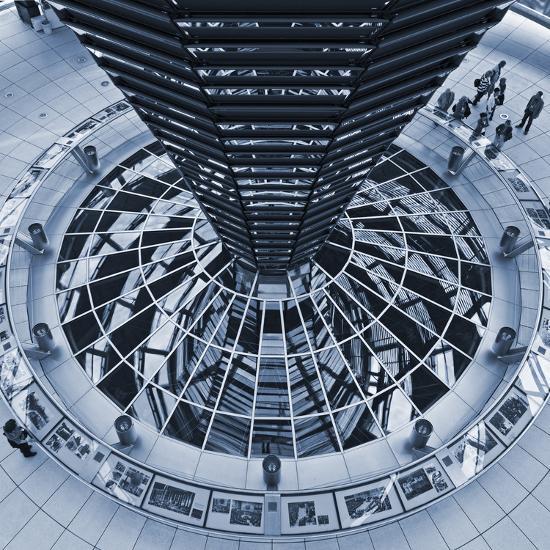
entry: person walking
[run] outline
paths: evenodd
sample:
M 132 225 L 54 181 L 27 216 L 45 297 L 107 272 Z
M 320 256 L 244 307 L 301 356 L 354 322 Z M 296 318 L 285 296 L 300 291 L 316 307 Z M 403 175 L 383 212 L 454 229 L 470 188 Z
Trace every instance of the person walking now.
M 28 433 L 25 429 L 18 425 L 14 419 L 10 419 L 3 425 L 3 433 L 11 447 L 19 449 L 24 457 L 31 457 L 36 455 L 36 452 L 32 451 L 32 447 L 28 442 Z
M 439 97 L 437 101 L 437 108 L 442 111 L 446 113 L 453 103 L 455 98 L 455 95 L 450 88 L 447 88 Z
M 471 114 L 471 110 L 469 106 L 470 100 L 466 96 L 462 96 L 459 100 L 452 108 L 453 116 L 456 120 L 462 121 L 464 118 L 468 118 Z
M 543 92 L 539 91 L 537 94 L 533 95 L 529 101 L 525 109 L 523 118 L 521 122 L 515 126 L 522 129 L 526 122 L 527 122 L 524 132 L 525 135 L 527 135 L 530 129 L 534 119 L 538 118 L 544 107 Z
M 510 120 L 506 120 L 505 122 L 497 126 L 495 136 L 493 142 L 494 147 L 500 151 L 502 148 L 505 142 L 509 141 L 513 136 L 513 130 L 512 125 Z
M 473 131 L 470 137 L 470 141 L 473 141 L 485 134 L 485 130 L 489 125 L 488 117 L 486 112 L 481 112 L 479 118 Z
M 489 90 L 491 86 L 493 71 L 487 71 L 480 79 L 476 79 L 474 83 L 476 85 L 477 91 L 476 95 L 473 101 L 473 105 L 477 105 L 481 99 Z
M 501 77 L 501 74 L 502 70 L 506 64 L 506 60 L 501 60 L 492 70 L 491 83 L 494 88 Z

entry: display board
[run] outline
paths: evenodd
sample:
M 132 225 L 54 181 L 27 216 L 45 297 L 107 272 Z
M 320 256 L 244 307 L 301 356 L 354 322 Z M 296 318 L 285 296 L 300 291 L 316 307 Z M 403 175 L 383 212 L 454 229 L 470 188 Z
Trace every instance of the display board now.
M 205 521 L 207 508 L 210 495 L 210 491 L 197 487 L 179 482 L 157 475 L 153 480 L 143 504 L 143 509 L 147 510 L 164 517 L 196 525 L 203 526 Z
M 403 511 L 403 507 L 401 504 L 395 489 L 395 477 L 383 479 L 363 486 L 341 491 L 335 493 L 341 523 L 344 528 L 351 528 L 358 527 L 362 525 L 386 519 Z
M 435 457 L 401 474 L 397 478 L 396 487 L 404 506 L 405 510 L 410 510 L 427 502 L 443 495 L 455 487 L 444 469 Z
M 438 457 L 452 481 L 457 486 L 462 484 L 473 477 L 494 460 L 503 451 L 504 447 L 494 433 L 492 433 L 485 422 L 481 422 L 474 426 L 456 442 L 437 454 Z
M 332 493 L 323 493 L 323 494 L 284 496 L 281 497 L 281 533 L 286 534 L 318 533 L 338 529 L 339 525 L 334 499 Z
M 263 533 L 264 497 L 258 496 L 234 493 L 229 493 L 214 491 L 212 494 L 210 508 L 206 525 L 211 528 L 246 533 L 254 533 L 259 534 Z
M 94 485 L 117 497 L 122 501 L 139 507 L 145 496 L 146 491 L 152 479 L 152 474 L 132 464 L 113 454 L 111 454 L 103 464 L 93 481 Z

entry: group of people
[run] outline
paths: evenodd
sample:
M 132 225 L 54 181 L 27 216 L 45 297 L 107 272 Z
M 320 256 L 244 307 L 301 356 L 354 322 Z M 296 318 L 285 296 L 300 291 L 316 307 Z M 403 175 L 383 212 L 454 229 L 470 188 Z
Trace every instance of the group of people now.
M 437 106 L 441 111 L 447 112 L 452 105 L 452 116 L 457 120 L 462 121 L 471 115 L 470 105 L 477 106 L 486 95 L 484 108 L 481 112 L 469 140 L 473 141 L 484 135 L 494 116 L 497 107 L 504 104 L 507 84 L 505 78 L 500 75 L 507 62 L 502 60 L 492 69 L 486 72 L 479 78 L 475 79 L 476 94 L 473 101 L 466 96 L 461 97 L 453 106 L 455 95 L 449 87 L 438 97 Z M 523 119 L 515 126 L 520 129 L 525 126 L 524 135 L 528 134 L 533 122 L 541 113 L 544 106 L 543 93 L 540 91 L 531 97 L 525 109 Z M 507 120 L 496 127 L 493 145 L 496 149 L 501 150 L 502 146 L 513 137 L 513 130 L 511 121 Z

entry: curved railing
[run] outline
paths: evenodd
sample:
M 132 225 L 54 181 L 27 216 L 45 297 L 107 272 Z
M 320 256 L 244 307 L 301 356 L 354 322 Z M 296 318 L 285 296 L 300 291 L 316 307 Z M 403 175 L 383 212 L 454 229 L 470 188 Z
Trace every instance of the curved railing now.
M 539 261 L 540 303 L 536 322 L 539 332 L 535 333 L 522 363 L 493 404 L 484 409 L 475 421 L 449 442 L 395 471 L 338 489 L 307 491 L 236 491 L 199 484 L 156 470 L 97 438 L 65 410 L 34 370 L 24 351 L 11 316 L 9 289 L 9 269 L 17 232 L 25 210 L 40 187 L 74 148 L 119 117 L 132 112 L 130 105 L 123 100 L 83 122 L 43 153 L 15 186 L 0 210 L 0 385 L 4 399 L 41 446 L 51 457 L 83 481 L 124 505 L 140 509 L 142 513 L 163 521 L 238 535 L 263 535 L 271 513 L 281 521 L 281 535 L 289 537 L 313 536 L 342 529 L 359 529 L 381 524 L 414 512 L 457 490 L 472 480 L 504 454 L 533 422 L 548 398 L 550 387 L 550 337 L 546 336 L 550 319 L 550 304 L 543 279 L 547 280 L 550 261 L 542 240 L 550 236 L 550 218 L 529 178 L 513 165 L 513 174 L 502 171 L 503 162 L 512 164 L 503 153 L 495 163 L 484 155 L 485 141 L 470 145 L 464 130 L 449 127 L 449 119 L 442 117 L 430 106 L 422 113 L 459 137 L 465 145 L 486 162 L 517 200 L 530 224 Z M 266 495 L 271 498 L 269 509 Z

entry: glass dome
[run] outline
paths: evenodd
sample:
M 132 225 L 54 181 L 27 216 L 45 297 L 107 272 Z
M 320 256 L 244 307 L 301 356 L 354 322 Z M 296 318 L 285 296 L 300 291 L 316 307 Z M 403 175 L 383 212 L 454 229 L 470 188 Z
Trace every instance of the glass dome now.
M 157 143 L 143 149 L 109 173 L 81 204 L 66 232 L 57 265 L 57 300 L 61 322 L 73 353 L 93 383 L 121 409 L 165 435 L 206 450 L 247 457 L 260 457 L 268 453 L 297 458 L 346 450 L 384 436 L 422 415 L 452 388 L 474 358 L 485 329 L 491 297 L 491 270 L 482 237 L 460 199 L 432 170 L 398 147 L 393 145 L 367 179 L 326 243 L 313 260 L 280 277 L 249 272 L 229 256 L 180 176 Z

